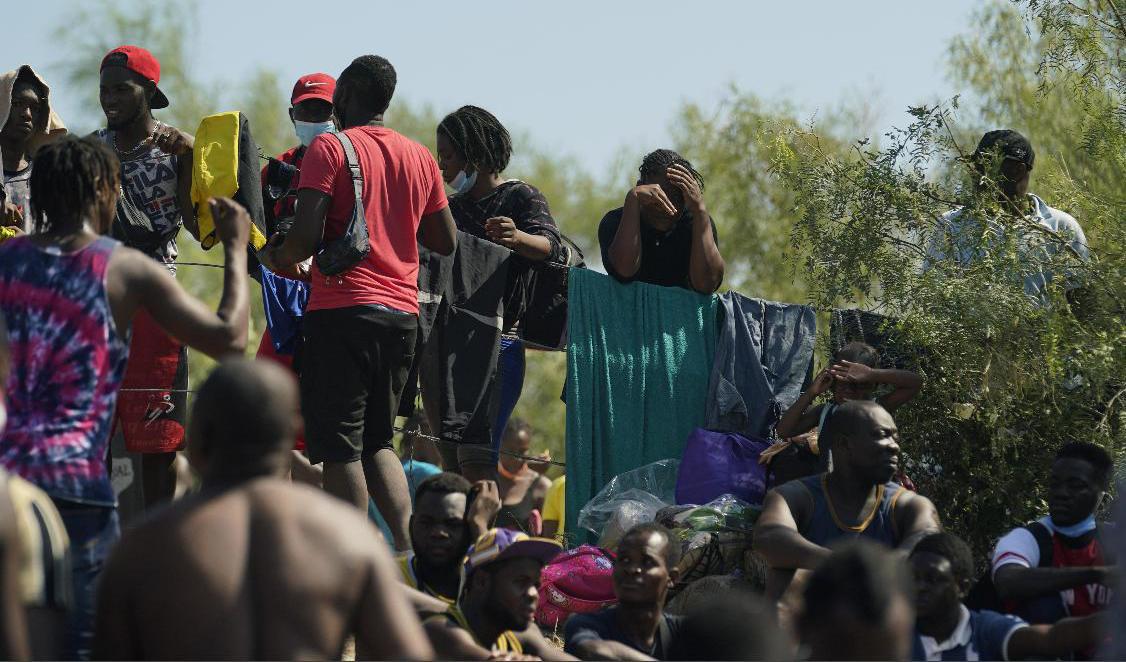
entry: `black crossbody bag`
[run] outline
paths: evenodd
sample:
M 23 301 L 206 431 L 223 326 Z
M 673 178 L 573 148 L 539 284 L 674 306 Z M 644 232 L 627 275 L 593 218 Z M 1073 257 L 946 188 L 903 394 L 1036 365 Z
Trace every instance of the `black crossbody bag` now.
M 371 249 L 367 223 L 362 198 L 363 179 L 354 145 L 343 132 L 332 134 L 341 144 L 344 151 L 346 164 L 351 174 L 355 199 L 353 211 L 343 236 L 323 245 L 314 258 L 321 273 L 327 276 L 337 275 L 350 269 L 367 257 Z

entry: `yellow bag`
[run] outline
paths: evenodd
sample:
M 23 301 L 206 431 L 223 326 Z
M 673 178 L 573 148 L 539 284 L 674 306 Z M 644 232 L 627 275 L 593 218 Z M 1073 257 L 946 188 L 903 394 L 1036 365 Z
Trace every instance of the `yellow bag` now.
M 232 111 L 208 116 L 203 119 L 196 134 L 193 158 L 191 200 L 195 207 L 201 245 L 206 251 L 218 243 L 210 208 L 205 202 L 211 197 L 232 197 L 239 189 L 238 173 L 239 169 L 240 112 Z M 256 251 L 266 244 L 266 238 L 259 228 L 252 223 L 250 231 L 250 243 Z

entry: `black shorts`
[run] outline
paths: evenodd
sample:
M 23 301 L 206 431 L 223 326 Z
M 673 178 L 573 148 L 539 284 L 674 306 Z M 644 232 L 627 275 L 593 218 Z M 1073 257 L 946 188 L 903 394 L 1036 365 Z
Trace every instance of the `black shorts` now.
M 371 306 L 353 307 L 310 311 L 304 316 L 302 327 L 304 342 L 300 378 L 301 406 L 305 424 L 305 438 L 310 462 L 352 462 L 372 455 L 378 450 L 392 448 L 393 424 L 413 358 L 417 321 L 416 316 Z

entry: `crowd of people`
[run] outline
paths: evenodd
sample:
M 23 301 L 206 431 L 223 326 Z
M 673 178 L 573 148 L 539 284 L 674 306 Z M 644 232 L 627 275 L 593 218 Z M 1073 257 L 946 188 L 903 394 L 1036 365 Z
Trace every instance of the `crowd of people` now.
M 491 364 L 486 426 L 451 444 L 441 402 L 404 407 L 426 375 L 446 370 L 423 357 L 427 292 L 420 288 L 420 262 L 473 259 L 461 247 L 480 241 L 512 254 L 512 273 L 575 264 L 574 254 L 538 188 L 503 176 L 513 152 L 511 136 L 494 115 L 476 105 L 457 108 L 436 127 L 437 155 L 383 123 L 398 81 L 392 63 L 375 55 L 358 56 L 339 76 L 311 73 L 295 82 L 289 111 L 298 145 L 268 161 L 254 195 L 266 209 L 262 224 L 230 197 L 192 203 L 195 138 L 152 114 L 172 102 L 160 89 L 160 62 L 145 48 L 122 45 L 100 63 L 100 99 L 106 126 L 87 137 L 68 136 L 43 80 L 26 64 L 2 77 L 3 228 L 0 234 L 0 385 L 0 654 L 19 659 L 269 658 L 518 659 L 1093 659 L 1107 648 L 1111 599 L 1117 584 L 1115 545 L 1097 519 L 1113 478 L 1113 460 L 1103 448 L 1083 441 L 1062 444 L 1044 478 L 1049 497 L 1045 515 L 1000 537 L 983 576 L 967 543 L 943 528 L 940 511 L 904 474 L 894 412 L 926 388 L 920 373 L 882 366 L 880 348 L 856 341 L 843 346 L 777 421 L 775 482 L 754 525 L 753 552 L 767 566 L 763 592 L 724 591 L 676 613 L 667 598 L 682 578 L 682 539 L 655 521 L 632 526 L 605 552 L 613 595 L 609 609 L 579 611 L 548 629 L 537 622 L 543 568 L 558 558 L 567 539 L 563 477 L 549 480 L 550 455 L 533 456 L 533 425 L 512 415 L 522 390 L 526 344 L 519 319 L 505 319 Z M 722 284 L 726 267 L 700 172 L 673 150 L 646 154 L 621 208 L 607 212 L 598 229 L 602 266 L 617 281 L 714 294 Z M 1027 192 L 1035 155 L 1027 138 L 1008 130 L 986 133 L 975 155 L 983 180 L 999 182 L 998 202 L 1088 255 L 1077 221 Z M 175 280 L 180 229 L 201 240 L 200 219 L 210 219 L 222 251 L 222 291 L 215 311 L 186 292 Z M 146 513 L 121 529 L 109 440 L 117 432 L 140 458 Z M 972 262 L 980 224 L 960 209 L 946 215 L 947 237 L 929 248 L 927 264 Z M 253 360 L 247 359 L 250 273 L 290 306 L 266 312 L 270 323 Z M 188 347 L 220 361 L 187 405 Z M 174 462 L 184 450 L 199 483 L 177 501 Z M 1053 275 L 1044 271 L 1023 284 L 1037 298 Z M 269 241 L 257 250 L 247 242 L 260 224 Z M 396 449 L 396 418 L 409 414 Z

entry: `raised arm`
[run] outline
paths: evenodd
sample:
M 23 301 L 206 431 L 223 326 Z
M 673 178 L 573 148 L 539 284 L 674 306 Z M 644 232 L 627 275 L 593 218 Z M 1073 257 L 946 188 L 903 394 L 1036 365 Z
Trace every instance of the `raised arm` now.
M 177 173 L 177 203 L 181 213 L 181 219 L 184 227 L 198 242 L 199 238 L 198 224 L 191 198 L 194 140 L 193 136 L 174 127 L 167 125 L 160 125 L 154 133 L 153 138 L 154 145 L 166 153 L 177 156 L 179 163 Z
M 911 371 L 896 369 L 879 369 L 843 360 L 834 363 L 830 368 L 830 372 L 834 378 L 851 382 L 871 384 L 889 384 L 895 388 L 892 392 L 880 398 L 879 402 L 886 409 L 891 412 L 914 397 L 922 387 L 923 381 L 920 375 Z
M 773 490 L 767 494 L 762 511 L 754 528 L 753 549 L 761 555 L 772 568 L 785 569 L 812 569 L 830 555 L 829 550 L 806 539 L 799 533 L 797 522 L 809 506 L 808 496 L 799 492 L 803 487 L 795 483 L 789 483 Z
M 815 378 L 809 390 L 801 394 L 791 407 L 785 412 L 776 427 L 777 435 L 783 439 L 800 435 L 814 428 L 818 422 L 822 406 L 811 407 L 814 400 L 828 389 L 832 382 L 832 378 L 827 369 L 822 369 Z
M 688 210 L 692 217 L 691 245 L 689 269 L 690 286 L 699 293 L 709 294 L 716 291 L 722 283 L 725 270 L 725 263 L 721 255 L 715 238 L 712 220 L 706 208 L 699 183 L 683 165 L 675 164 L 667 169 L 666 173 L 670 182 L 681 190 Z
M 164 330 L 184 343 L 213 357 L 242 353 L 246 348 L 248 329 L 248 300 L 246 268 L 246 248 L 250 219 L 243 208 L 228 198 L 218 198 L 210 201 L 218 235 L 222 243 L 225 256 L 223 290 L 217 311 L 213 312 L 183 289 L 163 266 L 135 251 L 124 249 L 116 250 L 111 260 L 108 285 L 113 312 L 119 329 L 125 329 L 137 308 L 145 309 Z

